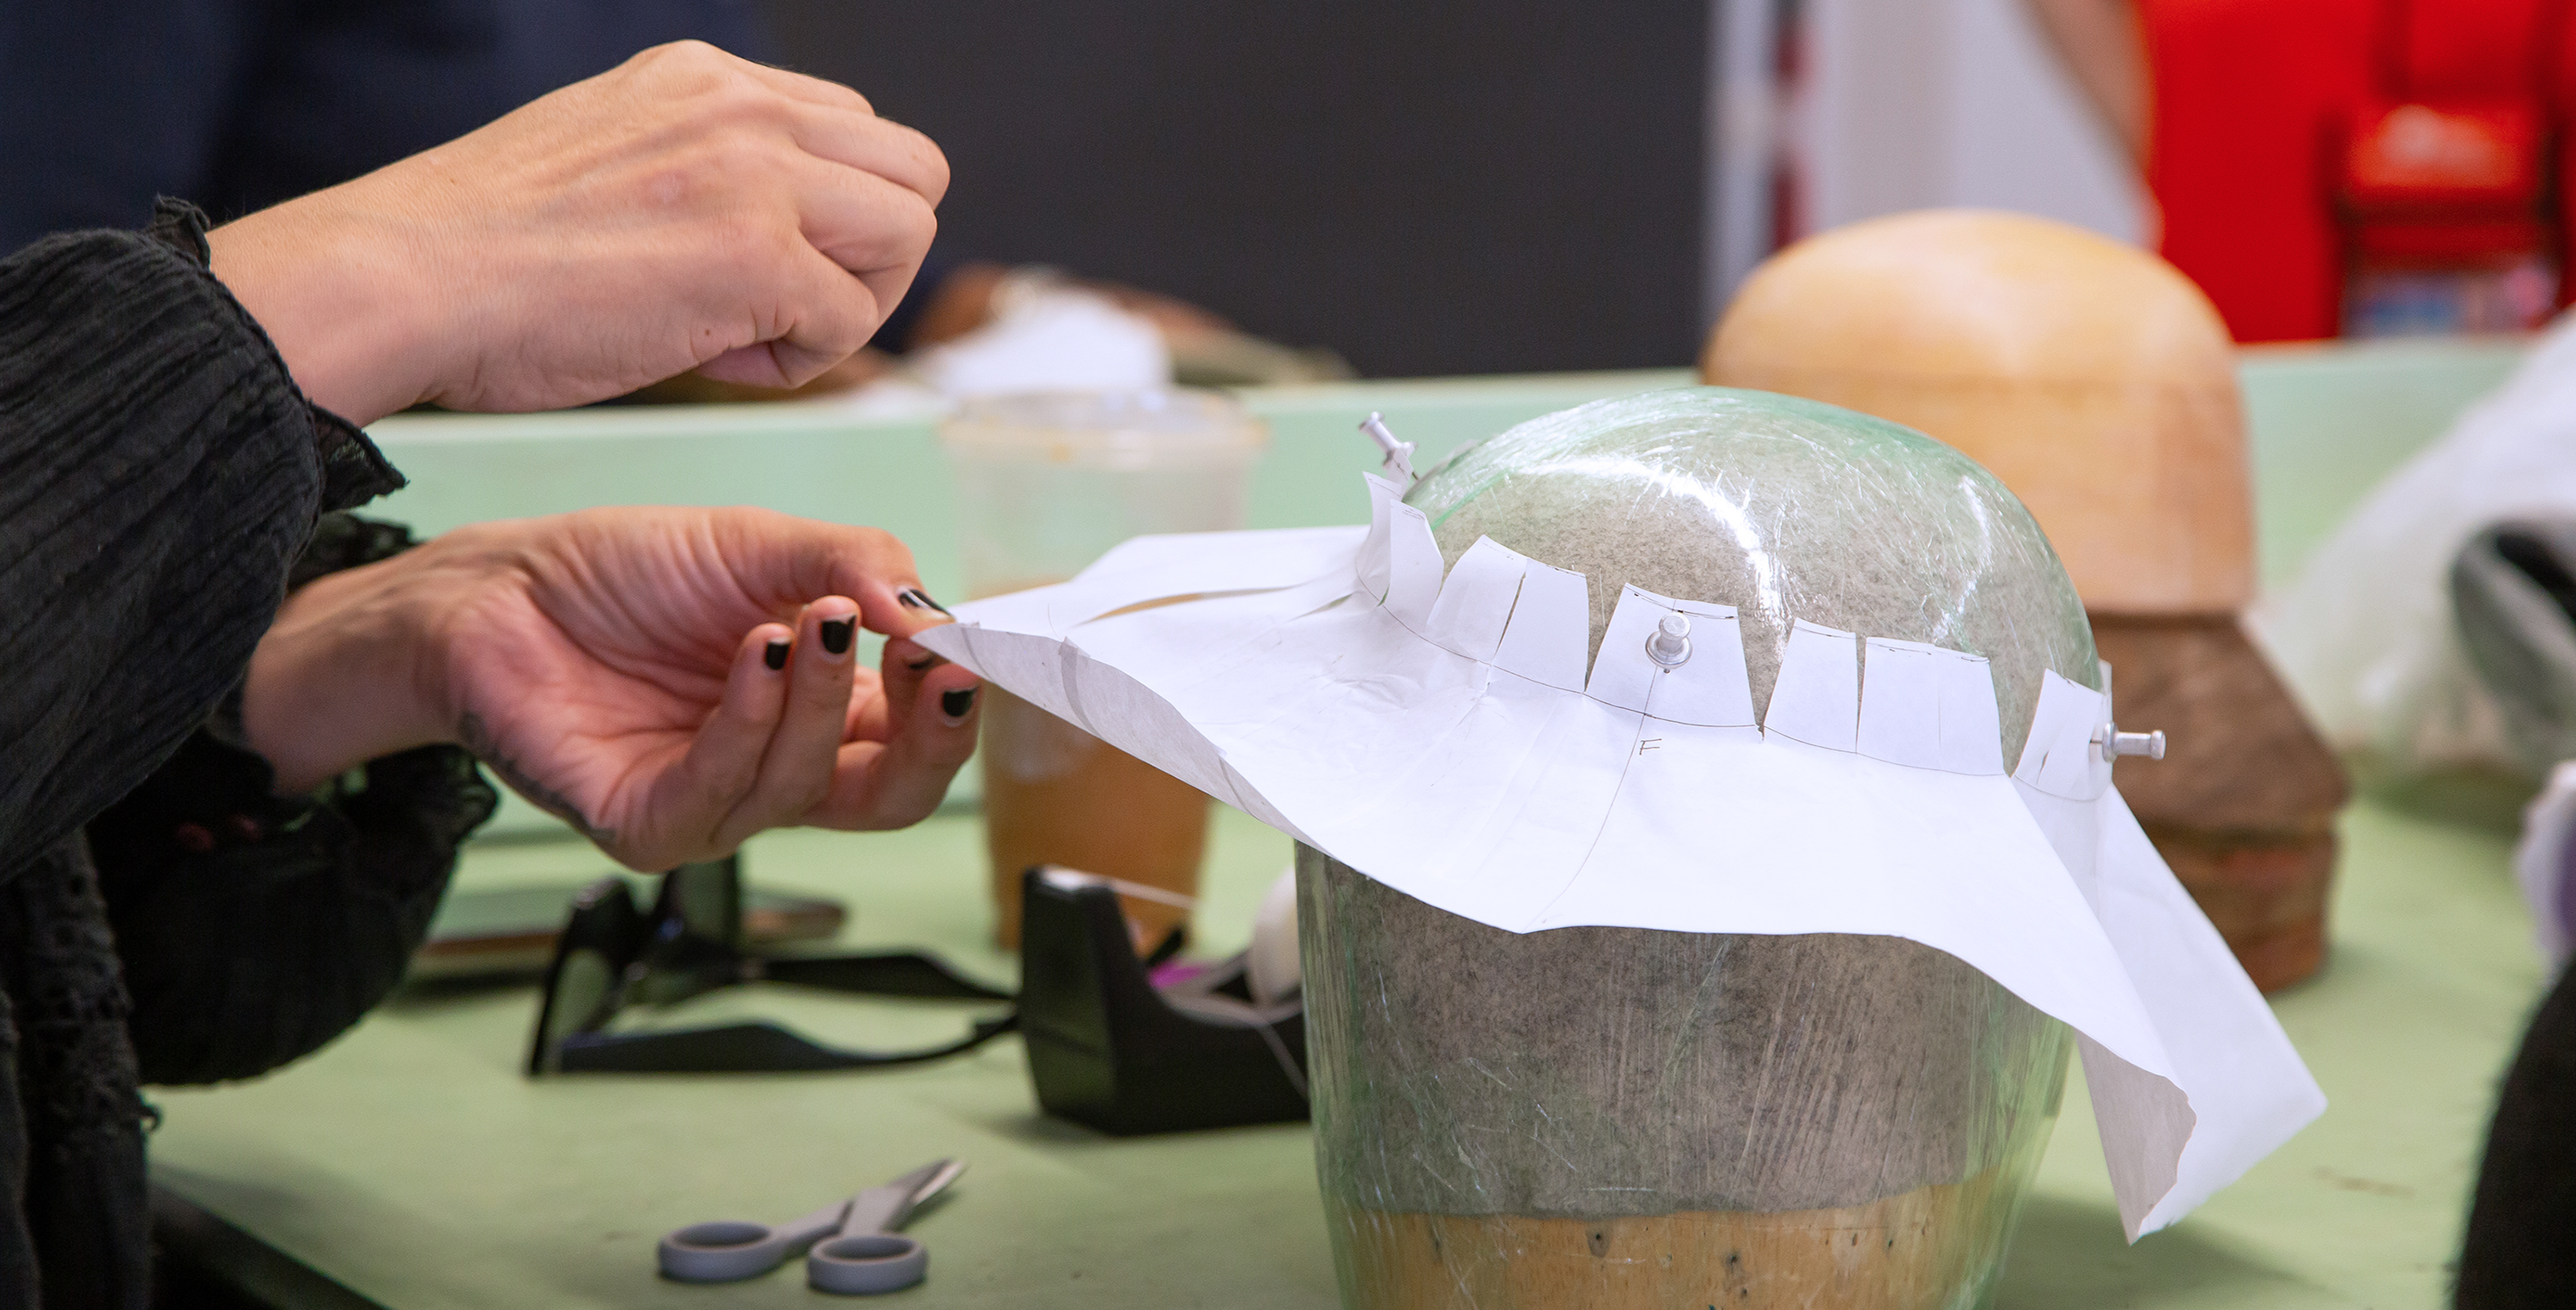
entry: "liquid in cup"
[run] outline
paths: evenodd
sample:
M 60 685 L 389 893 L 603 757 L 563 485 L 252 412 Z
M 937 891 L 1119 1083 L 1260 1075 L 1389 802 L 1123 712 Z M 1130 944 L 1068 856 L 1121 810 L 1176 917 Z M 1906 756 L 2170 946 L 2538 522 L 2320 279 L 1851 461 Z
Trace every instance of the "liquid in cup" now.
M 1014 947 L 1019 937 L 1021 871 L 1041 863 L 1063 865 L 1187 897 L 1195 897 L 1211 801 L 1203 793 L 1041 709 L 997 688 L 987 688 L 981 747 L 987 838 L 997 915 L 997 940 Z M 1189 918 L 1186 904 L 1124 894 L 1121 901 L 1141 949 L 1149 949 Z
M 1249 469 L 1267 440 L 1263 425 L 1221 393 L 1175 389 L 1151 392 L 1026 394 L 972 399 L 941 427 L 941 441 L 958 480 L 960 533 L 970 592 L 983 597 L 1064 581 L 1121 541 L 1142 534 L 1228 530 L 1243 528 Z M 1204 794 L 1026 702 L 988 685 L 980 757 L 998 942 L 1017 947 L 1021 873 L 1034 864 L 1057 864 L 1161 891 L 1161 897 L 1122 894 L 1122 904 L 1146 948 L 1187 921 L 1187 900 L 1196 896 L 1210 801 Z

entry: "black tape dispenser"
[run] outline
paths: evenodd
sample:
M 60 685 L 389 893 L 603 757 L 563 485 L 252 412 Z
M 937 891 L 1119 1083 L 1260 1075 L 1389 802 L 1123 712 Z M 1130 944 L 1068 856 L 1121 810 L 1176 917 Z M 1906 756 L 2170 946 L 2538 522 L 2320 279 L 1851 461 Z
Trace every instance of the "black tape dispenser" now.
M 1291 983 L 1283 997 L 1271 985 L 1255 990 L 1250 951 L 1180 982 L 1157 988 L 1149 978 L 1154 961 L 1137 955 L 1112 879 L 1055 866 L 1037 866 L 1024 873 L 1019 1024 L 1036 1093 L 1044 1111 L 1118 1136 L 1307 1119 L 1303 1006 Z

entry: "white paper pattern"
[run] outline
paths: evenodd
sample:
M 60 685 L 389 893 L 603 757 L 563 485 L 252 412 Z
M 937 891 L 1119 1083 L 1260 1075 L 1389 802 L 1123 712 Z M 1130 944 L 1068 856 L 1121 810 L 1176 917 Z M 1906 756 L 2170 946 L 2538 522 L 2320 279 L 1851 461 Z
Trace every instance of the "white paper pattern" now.
M 917 639 L 998 684 L 1377 879 L 1438 907 L 1513 932 L 1593 924 L 1696 932 L 1881 934 L 1948 951 L 2077 1031 L 2123 1221 L 2132 1238 L 2178 1219 L 2321 1112 L 2324 1100 L 2259 995 L 2122 805 L 2091 736 L 2110 715 L 2101 695 L 2049 674 L 2021 761 L 2004 776 L 1990 668 L 1979 656 L 1795 623 L 1769 709 L 1756 729 L 1735 611 L 1624 588 L 1588 673 L 1588 580 L 1480 539 L 1445 578 L 1427 520 L 1373 476 L 1370 527 L 1138 538 L 1067 584 L 958 606 L 958 622 Z M 1689 620 L 1690 658 L 1668 670 L 1647 657 L 1646 639 L 1674 612 Z

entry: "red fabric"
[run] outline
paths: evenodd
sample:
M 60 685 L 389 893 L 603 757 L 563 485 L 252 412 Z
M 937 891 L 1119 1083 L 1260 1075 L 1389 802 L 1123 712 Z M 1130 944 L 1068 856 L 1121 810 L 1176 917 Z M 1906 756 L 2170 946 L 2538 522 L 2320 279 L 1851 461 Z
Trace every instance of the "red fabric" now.
M 2571 0 L 2140 0 L 2154 99 L 2146 179 L 2162 214 L 2162 253 L 2207 290 L 2240 342 L 2330 337 L 2337 332 L 2346 252 L 2337 205 L 2349 133 L 2381 107 L 2399 101 L 2520 103 L 2555 140 L 2559 177 L 2576 161 L 2576 135 L 2567 131 L 2576 103 L 2576 36 L 2566 19 Z M 2448 237 L 2415 232 L 2399 239 L 2430 248 L 2479 244 L 2502 229 L 2474 226 L 2495 216 L 2481 213 Z M 2576 231 L 2576 197 L 2560 186 L 2561 225 Z
M 2536 39 L 2557 6 L 2550 0 L 2383 0 L 2383 75 L 2386 93 L 2393 99 L 2458 100 L 2529 99 L 2539 92 L 2547 61 Z
M 2153 110 L 2146 179 L 2162 213 L 2161 252 L 2206 290 L 2239 341 L 2327 338 L 2337 332 L 2342 271 L 2339 235 L 2332 203 L 2340 172 L 2337 146 L 2343 123 L 2371 94 L 2372 31 L 2378 0 L 2143 0 L 2141 8 L 2153 81 Z
M 2525 217 L 2534 213 L 2543 189 L 2540 112 L 2528 100 L 2466 104 L 2416 101 L 2394 106 L 2373 106 L 2360 112 L 2350 133 L 2343 169 L 2343 200 L 2366 214 Z
M 2552 234 L 2536 217 L 2516 220 L 2451 220 L 2438 222 L 2370 221 L 2359 226 L 2354 236 L 2355 256 L 2368 267 L 2450 269 L 2494 264 L 2552 249 Z
M 2576 187 L 2568 183 L 2576 177 L 2576 4 L 2558 0 L 2542 17 L 2534 45 L 2541 62 L 2539 95 L 2550 117 L 2555 139 L 2555 179 L 2562 252 L 2576 246 L 2564 237 L 2576 233 Z M 2563 306 L 2576 302 L 2576 260 L 2562 257 L 2561 285 L 2557 303 Z

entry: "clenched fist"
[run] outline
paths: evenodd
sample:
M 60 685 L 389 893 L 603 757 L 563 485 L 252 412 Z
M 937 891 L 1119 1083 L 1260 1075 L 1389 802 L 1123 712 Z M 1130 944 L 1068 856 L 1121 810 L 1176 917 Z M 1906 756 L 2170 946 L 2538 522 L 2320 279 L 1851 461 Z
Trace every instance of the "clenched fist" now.
M 469 135 L 352 181 L 228 223 L 211 234 L 214 271 L 274 340 L 300 387 L 317 403 L 359 424 L 426 400 L 454 409 L 515 411 L 565 407 L 612 397 L 694 368 L 716 379 L 772 387 L 798 385 L 858 350 L 901 298 L 930 242 L 949 171 L 939 149 L 920 133 L 876 117 L 866 99 L 842 86 L 750 63 L 694 41 L 655 48 L 602 75 L 552 93 Z

